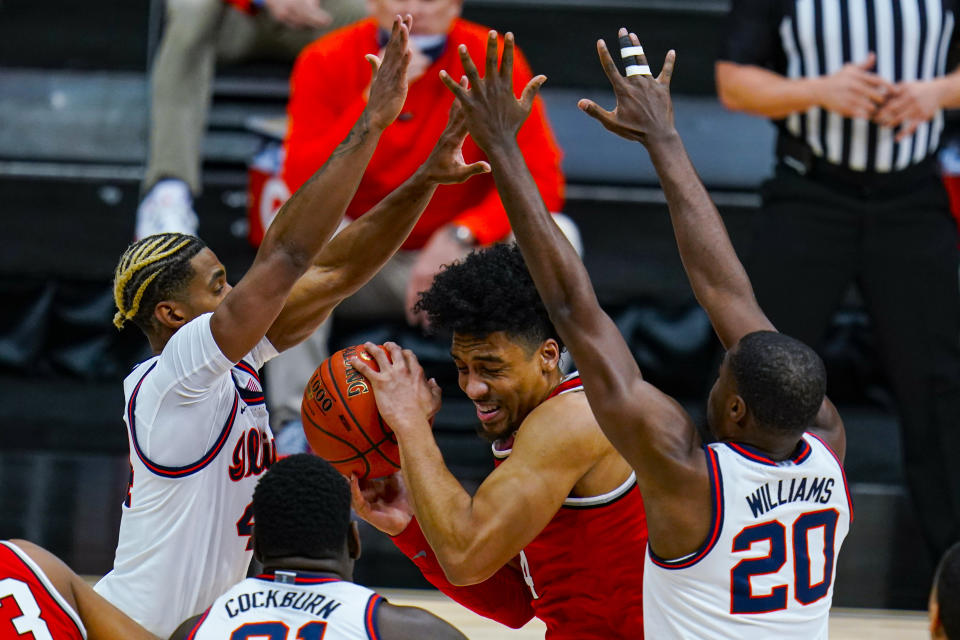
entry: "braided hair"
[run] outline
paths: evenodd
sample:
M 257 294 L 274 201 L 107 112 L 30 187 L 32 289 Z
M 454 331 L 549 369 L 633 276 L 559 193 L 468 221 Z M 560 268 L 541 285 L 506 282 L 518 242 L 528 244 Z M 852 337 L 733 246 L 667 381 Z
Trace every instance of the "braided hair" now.
M 114 283 L 114 297 L 117 311 L 113 319 L 114 325 L 121 330 L 127 321 L 132 321 L 147 334 L 153 326 L 153 314 L 156 304 L 179 293 L 193 275 L 190 260 L 207 246 L 198 237 L 177 233 L 162 233 L 149 236 L 130 245 L 121 257 L 115 270 Z

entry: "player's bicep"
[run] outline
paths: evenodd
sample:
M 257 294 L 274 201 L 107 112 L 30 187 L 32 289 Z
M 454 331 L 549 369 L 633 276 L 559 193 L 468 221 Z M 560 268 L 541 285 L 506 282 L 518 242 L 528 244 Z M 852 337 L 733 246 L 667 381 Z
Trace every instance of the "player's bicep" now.
M 738 343 L 743 336 L 758 331 L 776 331 L 775 327 L 762 310 L 756 300 L 752 290 L 749 286 L 744 288 L 741 296 L 731 296 L 724 292 L 718 295 L 719 300 L 701 301 L 702 305 L 707 312 L 711 323 L 723 347 L 728 350 Z
M 584 385 L 591 408 L 604 434 L 617 450 L 635 470 L 642 488 L 645 482 L 657 485 L 675 486 L 675 477 L 682 476 L 700 454 L 701 440 L 690 417 L 678 402 L 638 376 L 633 380 L 620 397 L 602 402 L 591 396 L 591 386 Z
M 513 558 L 543 530 L 559 510 L 578 482 L 598 460 L 601 438 L 584 399 L 581 410 L 577 410 L 576 399 L 565 399 L 562 405 L 541 406 L 526 419 L 514 443 L 509 457 L 484 480 L 473 497 L 471 528 L 474 538 L 463 554 L 449 569 L 457 578 L 458 582 L 473 583 L 486 579 Z
M 233 362 L 237 362 L 259 343 L 278 316 L 292 287 L 305 269 L 282 251 L 271 251 L 265 255 L 266 247 L 262 247 L 249 271 L 226 296 L 214 312 L 209 324 L 215 340 L 224 355 Z

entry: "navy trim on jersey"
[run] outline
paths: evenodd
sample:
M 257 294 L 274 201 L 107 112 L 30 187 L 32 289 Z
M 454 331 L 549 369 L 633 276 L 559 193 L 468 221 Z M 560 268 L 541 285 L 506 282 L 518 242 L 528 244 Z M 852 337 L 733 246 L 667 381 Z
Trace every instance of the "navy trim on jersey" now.
M 807 434 L 816 439 L 827 451 L 837 463 L 842 475 L 848 506 L 850 517 L 850 522 L 852 523 L 854 519 L 854 513 L 850 491 L 843 465 L 839 458 L 830 446 L 819 436 L 811 432 L 807 432 Z
M 208 607 L 208 609 L 204 612 L 202 616 L 197 622 L 185 640 L 194 640 L 197 633 L 200 629 L 203 623 L 209 614 L 212 607 Z
M 201 470 L 210 464 L 223 448 L 233 427 L 238 410 L 240 397 L 235 393 L 232 408 L 217 440 L 208 452 L 194 464 L 176 467 L 160 465 L 149 460 L 140 448 L 136 436 L 135 415 L 135 402 L 141 386 L 149 373 L 155 368 L 158 363 L 154 362 L 143 375 L 135 387 L 128 402 L 127 409 L 128 424 L 131 432 L 131 438 L 136 454 L 143 464 L 153 473 L 161 477 L 180 478 L 188 476 Z
M 79 613 L 71 610 L 69 603 L 63 595 L 58 592 L 52 582 L 46 574 L 38 574 L 26 559 L 34 563 L 42 573 L 42 568 L 24 550 L 8 540 L 4 540 L 0 546 L 4 547 L 18 559 L 23 567 L 30 571 L 36 579 L 37 584 L 46 591 L 55 604 L 60 608 L 62 612 L 71 622 L 81 638 L 87 638 L 87 634 L 79 618 Z M 54 589 L 48 588 L 48 584 Z
M 808 442 L 801 438 L 793 454 L 787 459 L 779 462 L 762 453 L 757 449 L 747 444 L 732 442 L 723 442 L 726 446 L 739 455 L 752 461 L 769 466 L 777 467 L 782 466 L 786 463 L 800 464 L 809 458 L 812 450 Z
M 256 370 L 250 364 L 245 361 L 241 360 L 234 367 L 252 376 L 256 381 L 261 390 L 259 391 L 254 391 L 243 388 L 236 384 L 236 380 L 234 380 L 236 386 L 241 397 L 248 406 L 254 405 L 265 404 L 265 396 L 262 383 Z
M 380 636 L 379 632 L 377 616 L 377 611 L 379 607 L 384 600 L 382 596 L 374 593 L 369 598 L 365 611 L 364 618 L 366 630 L 369 640 L 378 640 Z
M 282 570 L 294 573 L 294 584 L 318 584 L 336 582 L 343 582 L 342 578 L 332 577 L 326 574 L 315 573 L 295 570 L 286 570 Z M 267 571 L 256 576 L 255 579 L 267 581 L 277 582 L 274 571 Z
M 724 519 L 723 481 L 717 454 L 710 446 L 704 446 L 707 459 L 707 466 L 713 500 L 710 532 L 700 549 L 686 556 L 671 560 L 667 560 L 657 557 L 648 543 L 648 553 L 652 562 L 661 568 L 673 570 L 689 568 L 704 558 L 712 549 L 720 537 Z

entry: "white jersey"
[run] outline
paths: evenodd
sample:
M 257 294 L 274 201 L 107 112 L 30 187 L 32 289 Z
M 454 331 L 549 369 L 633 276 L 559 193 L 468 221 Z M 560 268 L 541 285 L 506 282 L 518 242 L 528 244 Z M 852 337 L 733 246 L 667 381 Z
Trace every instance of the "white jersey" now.
M 277 570 L 241 582 L 219 597 L 205 613 L 187 636 L 188 640 L 212 640 L 268 638 L 274 640 L 375 640 L 378 636 L 376 617 L 378 607 L 386 600 L 371 590 L 356 584 L 317 574 Z
M 705 447 L 714 501 L 712 530 L 702 549 L 686 557 L 665 562 L 648 550 L 644 572 L 644 627 L 646 637 L 706 640 L 737 638 L 766 638 L 808 640 L 828 638 L 828 615 L 831 604 L 837 556 L 852 519 L 852 508 L 842 466 L 830 448 L 816 436 L 807 432 L 791 459 L 777 462 L 742 444 L 717 442 Z
M 261 384 L 256 371 L 277 352 L 265 337 L 243 361 L 234 364 L 220 351 L 210 329 L 210 313 L 189 322 L 175 332 L 161 354 L 138 365 L 124 382 L 131 476 L 122 514 L 119 538 L 113 569 L 94 587 L 99 593 L 154 634 L 166 638 L 184 620 L 204 611 L 216 597 L 245 577 L 251 559 L 252 493 L 258 478 L 276 458 Z

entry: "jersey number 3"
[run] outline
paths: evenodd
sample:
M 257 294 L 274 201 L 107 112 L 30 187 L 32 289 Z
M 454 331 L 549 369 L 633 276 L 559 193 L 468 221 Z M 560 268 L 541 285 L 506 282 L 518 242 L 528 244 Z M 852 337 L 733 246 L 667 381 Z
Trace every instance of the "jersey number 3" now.
M 766 556 L 741 560 L 731 571 L 731 614 L 758 614 L 787 609 L 788 585 L 774 586 L 768 595 L 753 595 L 751 584 L 752 577 L 777 573 L 787 561 L 786 528 L 781 522 L 774 520 L 745 528 L 734 537 L 732 551 L 748 551 L 755 543 L 769 542 L 769 552 Z M 839 514 L 835 509 L 804 513 L 795 520 L 792 527 L 794 575 L 794 598 L 802 605 L 809 605 L 826 596 L 831 585 L 834 561 L 834 547 L 836 530 Z M 814 585 L 811 566 L 809 532 L 819 528 L 823 528 L 823 556 L 822 579 Z
M 4 629 L 5 625 L 12 624 L 17 636 L 28 637 L 30 633 L 36 640 L 53 640 L 45 621 L 41 617 L 41 610 L 26 583 L 10 578 L 0 580 L 0 637 L 9 637 Z
M 281 621 L 268 622 L 247 623 L 236 629 L 230 636 L 230 640 L 287 640 L 289 632 L 288 626 Z M 309 622 L 298 629 L 295 640 L 322 640 L 327 626 L 327 622 Z

